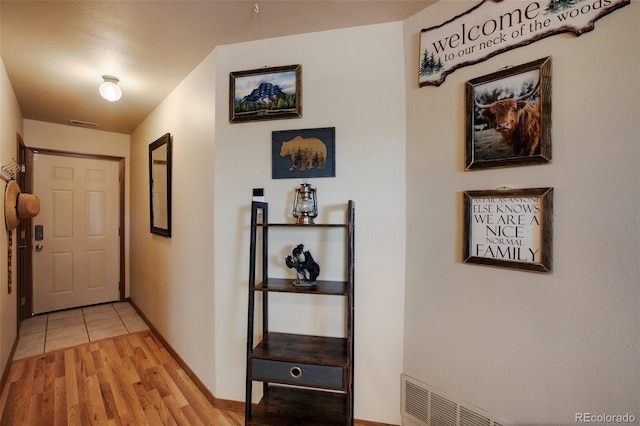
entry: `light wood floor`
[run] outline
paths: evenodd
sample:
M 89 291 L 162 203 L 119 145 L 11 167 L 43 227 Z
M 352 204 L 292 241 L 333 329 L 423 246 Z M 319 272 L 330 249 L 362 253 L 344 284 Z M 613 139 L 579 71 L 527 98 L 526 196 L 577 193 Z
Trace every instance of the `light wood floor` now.
M 16 361 L 11 365 L 5 386 L 0 397 L 1 426 L 18 425 L 22 426 L 55 425 L 130 425 L 134 426 L 151 425 L 244 425 L 244 413 L 214 408 L 178 364 L 150 331 L 135 333 L 89 343 Z
M 238 402 L 217 400 L 214 407 L 151 331 L 146 331 L 123 335 L 38 355 L 12 362 L 0 398 L 0 426 L 37 426 L 52 425 L 87 426 L 91 425 L 110 426 L 210 425 L 221 426 L 244 426 L 244 405 Z M 380 423 L 355 421 L 355 426 L 386 426 Z

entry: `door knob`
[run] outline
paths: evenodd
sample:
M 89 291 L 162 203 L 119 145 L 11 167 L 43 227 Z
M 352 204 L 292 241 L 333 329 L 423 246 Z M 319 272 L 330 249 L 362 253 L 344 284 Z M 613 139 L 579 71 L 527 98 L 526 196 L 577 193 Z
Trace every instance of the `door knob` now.
M 36 252 L 38 252 L 42 251 L 44 247 L 42 246 L 44 245 L 39 244 L 38 243 L 35 247 Z

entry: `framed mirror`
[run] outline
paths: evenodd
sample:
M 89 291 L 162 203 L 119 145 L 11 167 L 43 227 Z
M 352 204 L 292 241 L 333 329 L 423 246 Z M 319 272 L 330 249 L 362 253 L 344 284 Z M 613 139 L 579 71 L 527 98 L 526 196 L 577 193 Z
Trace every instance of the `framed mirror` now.
M 171 237 L 171 185 L 172 163 L 172 143 L 170 133 L 166 133 L 158 139 L 149 145 L 150 206 L 150 232 L 154 234 Z

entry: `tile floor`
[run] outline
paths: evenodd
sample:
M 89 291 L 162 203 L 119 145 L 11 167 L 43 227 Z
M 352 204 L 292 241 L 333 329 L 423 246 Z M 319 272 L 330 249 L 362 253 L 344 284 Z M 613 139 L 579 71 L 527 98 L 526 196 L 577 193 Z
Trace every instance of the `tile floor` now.
M 13 359 L 15 360 L 105 338 L 131 333 L 148 329 L 147 325 L 128 302 L 121 303 L 110 303 L 38 315 L 22 321 L 19 334 L 20 338 Z

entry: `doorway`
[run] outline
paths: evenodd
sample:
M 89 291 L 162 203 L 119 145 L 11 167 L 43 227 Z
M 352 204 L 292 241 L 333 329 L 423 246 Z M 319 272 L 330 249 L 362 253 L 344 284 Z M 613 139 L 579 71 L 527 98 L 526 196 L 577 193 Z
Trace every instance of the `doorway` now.
M 25 264 L 19 281 L 23 297 L 19 301 L 19 311 L 22 318 L 40 313 L 125 299 L 124 256 L 124 157 L 84 154 L 45 149 L 25 148 L 25 192 L 32 192 L 41 199 L 41 213 L 31 221 L 29 228 L 31 248 L 25 251 Z

